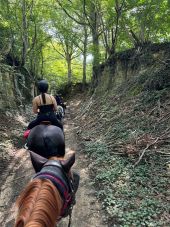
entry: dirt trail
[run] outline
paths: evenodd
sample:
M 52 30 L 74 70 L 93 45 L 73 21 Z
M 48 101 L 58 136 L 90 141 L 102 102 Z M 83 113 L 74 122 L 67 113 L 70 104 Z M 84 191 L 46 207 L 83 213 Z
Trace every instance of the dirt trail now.
M 92 188 L 88 170 L 88 160 L 85 159 L 85 156 L 81 150 L 78 142 L 76 138 L 76 127 L 73 122 L 72 117 L 72 113 L 76 113 L 77 102 L 71 102 L 67 109 L 66 113 L 66 117 L 64 122 L 64 126 L 66 142 L 66 147 L 67 151 L 73 150 L 76 151 L 76 163 L 73 168 L 79 173 L 81 178 L 80 182 L 80 186 L 77 193 L 77 202 L 73 210 L 72 221 L 72 227 L 106 227 L 107 225 L 103 224 L 104 216 L 102 213 L 100 204 L 98 203 L 96 198 L 94 189 Z M 30 162 L 28 152 L 24 149 L 17 149 L 13 151 L 14 147 L 9 147 L 7 152 L 13 152 L 14 154 L 10 160 L 7 160 L 3 168 L 0 163 L 2 174 L 0 181 L 0 188 L 1 192 L 0 197 L 0 227 L 12 227 L 14 222 L 15 210 L 14 203 L 18 195 L 30 179 L 33 174 L 33 170 Z M 58 227 L 66 227 L 68 224 L 68 218 L 64 218 L 59 224 Z

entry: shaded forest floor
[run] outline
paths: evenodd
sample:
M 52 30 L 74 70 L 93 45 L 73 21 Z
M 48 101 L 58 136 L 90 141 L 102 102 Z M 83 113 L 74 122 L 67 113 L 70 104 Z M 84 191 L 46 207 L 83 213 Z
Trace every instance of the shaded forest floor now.
M 12 115 L 11 113 L 7 113 L 8 117 L 4 115 L 1 117 L 0 122 L 1 139 L 0 166 L 1 173 L 0 184 L 1 191 L 0 200 L 0 226 L 5 227 L 12 227 L 14 223 L 14 219 L 16 212 L 14 204 L 17 197 L 30 179 L 34 172 L 32 168 L 29 156 L 27 152 L 23 147 L 24 142 L 23 139 L 23 131 L 27 125 L 26 121 L 30 118 L 31 114 L 28 110 L 27 116 L 18 114 Z M 73 168 L 81 175 L 80 187 L 77 193 L 77 202 L 75 206 L 73 211 L 72 222 L 72 227 L 90 227 L 92 226 L 97 227 L 99 226 L 104 227 L 108 225 L 104 224 L 105 218 L 104 214 L 102 212 L 101 207 L 96 198 L 95 194 L 95 190 L 91 183 L 92 183 L 89 176 L 89 169 L 88 167 L 89 163 L 82 151 L 81 145 L 76 136 L 77 127 L 75 125 L 73 121 L 74 116 L 77 111 L 77 104 L 80 100 L 74 100 L 74 102 L 71 102 L 66 111 L 66 116 L 64 122 L 64 126 L 66 142 L 66 151 L 72 150 L 76 151 L 76 163 Z M 59 223 L 59 227 L 63 227 L 68 225 L 68 218 L 65 218 Z

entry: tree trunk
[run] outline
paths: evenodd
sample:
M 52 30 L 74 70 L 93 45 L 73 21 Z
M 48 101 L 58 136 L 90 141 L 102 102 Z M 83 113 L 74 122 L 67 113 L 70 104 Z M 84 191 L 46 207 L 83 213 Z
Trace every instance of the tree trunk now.
M 43 77 L 44 64 L 44 60 L 43 51 L 41 47 L 41 76 Z
M 98 21 L 98 17 L 94 3 L 92 3 L 91 6 L 91 29 L 92 33 L 93 47 L 93 70 L 92 83 L 92 87 L 95 88 L 97 86 L 98 82 L 98 69 L 100 60 L 99 49 L 99 34 L 98 27 L 99 29 Z
M 67 60 L 68 74 L 68 85 L 71 85 L 72 79 L 72 75 L 71 62 L 71 58 L 69 54 L 67 54 L 67 59 L 65 60 Z
M 98 82 L 98 69 L 100 60 L 99 59 L 99 44 L 98 35 L 95 33 L 93 33 L 93 72 L 92 85 L 94 89 L 97 86 Z
M 85 89 L 86 81 L 86 65 L 87 61 L 86 63 L 87 58 L 86 60 L 87 54 L 87 39 L 88 37 L 87 32 L 87 28 L 84 24 L 84 43 L 83 58 L 83 78 L 82 82 L 83 86 L 83 91 Z
M 23 43 L 22 56 L 21 64 L 22 66 L 25 65 L 26 58 L 27 54 L 28 44 L 28 36 L 27 25 L 26 10 L 26 1 L 24 0 L 22 2 L 22 41 Z

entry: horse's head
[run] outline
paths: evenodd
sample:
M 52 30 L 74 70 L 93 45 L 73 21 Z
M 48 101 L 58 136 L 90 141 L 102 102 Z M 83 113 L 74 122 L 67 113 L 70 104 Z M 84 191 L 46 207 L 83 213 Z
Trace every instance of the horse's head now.
M 15 227 L 33 226 L 40 227 L 49 226 L 53 227 L 56 226 L 56 221 L 58 221 L 62 218 L 70 214 L 72 207 L 75 203 L 75 193 L 78 187 L 79 180 L 79 176 L 77 175 L 78 179 L 76 187 L 75 183 L 76 177 L 74 172 L 73 175 L 73 181 L 70 181 L 68 172 L 75 161 L 75 152 L 66 160 L 59 161 L 55 160 L 50 160 L 42 158 L 42 162 L 47 161 L 42 166 L 40 171 L 36 174 L 31 182 L 27 186 L 17 200 L 18 214 L 16 220 Z M 39 155 L 35 154 L 36 158 L 40 159 Z M 35 153 L 31 152 L 33 155 Z
M 50 157 L 55 156 L 60 157 L 64 157 L 65 153 L 65 144 L 63 131 L 58 127 L 51 125 L 39 125 L 37 126 L 31 130 L 30 134 L 29 134 L 27 143 L 28 149 L 42 156 L 43 157 L 48 159 Z
M 45 163 L 47 163 L 48 159 L 41 156 L 36 153 L 35 153 L 31 151 L 29 151 L 30 153 L 32 164 L 34 168 L 35 172 L 39 172 L 41 170 Z M 73 153 L 68 159 L 60 161 L 61 165 L 62 165 L 63 169 L 66 173 L 68 173 L 75 161 L 75 153 Z

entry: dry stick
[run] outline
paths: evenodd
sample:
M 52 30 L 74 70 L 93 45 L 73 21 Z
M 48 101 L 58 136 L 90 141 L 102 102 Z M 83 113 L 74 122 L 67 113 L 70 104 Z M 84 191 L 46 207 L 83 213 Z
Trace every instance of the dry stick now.
M 148 114 L 148 116 L 152 114 L 152 112 L 158 107 L 154 107 Z
M 163 137 L 165 136 L 169 133 L 170 133 L 169 129 L 170 131 L 170 128 L 167 128 L 164 132 L 159 138 L 161 139 L 165 138 Z
M 160 151 L 155 151 L 159 154 L 161 154 L 166 156 L 170 156 L 170 153 L 168 153 Z
M 138 165 L 145 153 L 148 148 L 157 142 L 160 137 L 156 138 L 156 140 L 152 143 L 147 145 L 145 149 L 143 150 L 141 155 L 140 156 L 138 160 L 134 165 L 134 168 L 137 164 Z
M 161 103 L 159 98 L 158 103 L 159 115 L 159 116 L 163 116 L 161 114 L 162 111 L 161 110 Z
M 164 121 L 163 122 L 169 118 L 170 118 L 169 114 L 170 115 L 169 111 L 168 113 L 161 117 L 157 123 L 158 125 L 160 123 L 160 121 L 162 121 L 162 119 L 164 119 Z M 167 118 L 165 118 L 166 116 Z M 168 116 L 168 117 L 167 116 Z M 165 118 L 165 119 L 164 118 Z M 162 122 L 161 123 L 162 123 Z
M 170 59 L 166 59 L 166 60 L 167 61 L 163 61 L 160 59 L 158 59 L 158 61 L 166 65 L 170 64 L 167 62 L 168 61 L 170 60 Z

